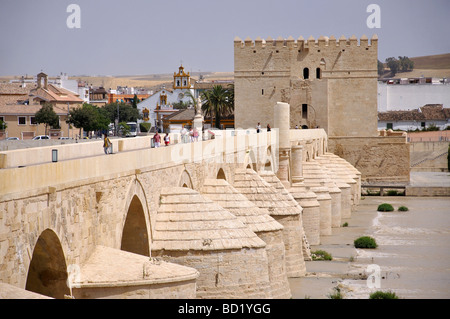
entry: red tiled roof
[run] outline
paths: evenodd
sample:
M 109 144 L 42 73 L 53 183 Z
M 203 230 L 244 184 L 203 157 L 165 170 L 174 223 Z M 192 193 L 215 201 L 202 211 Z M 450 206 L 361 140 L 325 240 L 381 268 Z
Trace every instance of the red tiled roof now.
M 38 111 L 40 110 L 42 106 L 38 104 L 26 105 L 17 105 L 19 104 L 10 105 L 0 104 L 0 115 L 33 115 Z M 67 110 L 62 110 L 56 107 L 54 107 L 54 109 L 57 115 L 67 115 Z
M 418 109 L 410 111 L 398 111 L 378 112 L 378 120 L 383 121 L 413 121 L 436 120 L 448 120 L 450 117 L 450 109 L 444 108 L 442 104 L 428 104 Z
M 83 103 L 83 100 L 73 93 L 65 89 L 57 87 L 52 84 L 48 84 L 47 89 L 43 88 L 44 87 L 39 87 L 31 91 L 30 90 L 30 95 L 38 97 L 46 101 L 53 102 L 68 102 Z

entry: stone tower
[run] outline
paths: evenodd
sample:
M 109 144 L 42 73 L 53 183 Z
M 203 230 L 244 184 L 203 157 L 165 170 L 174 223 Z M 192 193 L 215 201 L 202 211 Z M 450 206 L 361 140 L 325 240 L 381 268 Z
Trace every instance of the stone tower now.
M 312 128 L 319 127 L 325 129 L 329 136 L 377 136 L 377 57 L 378 39 L 375 34 L 370 41 L 365 35 L 359 41 L 354 35 L 348 39 L 343 36 L 339 38 L 322 36 L 316 41 L 312 36 L 306 40 L 302 37 L 295 40 L 291 37 L 284 39 L 280 37 L 275 40 L 270 37 L 264 40 L 260 38 L 253 40 L 248 38 L 243 41 L 236 37 L 234 41 L 235 113 L 235 127 L 240 128 L 254 127 L 257 122 L 274 125 L 274 106 L 278 101 L 290 103 L 290 127 L 294 129 L 296 125 Z

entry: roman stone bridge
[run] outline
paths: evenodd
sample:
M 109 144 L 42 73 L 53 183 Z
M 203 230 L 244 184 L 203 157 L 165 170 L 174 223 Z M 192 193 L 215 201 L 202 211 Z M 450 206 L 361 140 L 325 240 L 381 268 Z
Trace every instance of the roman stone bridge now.
M 215 139 L 183 144 L 178 134 L 172 134 L 173 146 L 150 148 L 150 136 L 113 140 L 114 154 L 104 155 L 101 141 L 0 152 L 0 298 L 291 298 L 288 278 L 304 276 L 305 262 L 310 257 L 309 244 L 320 244 L 320 237 L 330 235 L 333 228 L 340 227 L 340 219 L 348 217 L 359 201 L 360 177 L 357 171 L 341 158 L 327 152 L 327 137 L 323 129 L 305 130 L 289 130 L 285 116 L 284 104 L 280 104 L 278 127 L 270 132 L 257 133 L 253 130 L 218 131 Z

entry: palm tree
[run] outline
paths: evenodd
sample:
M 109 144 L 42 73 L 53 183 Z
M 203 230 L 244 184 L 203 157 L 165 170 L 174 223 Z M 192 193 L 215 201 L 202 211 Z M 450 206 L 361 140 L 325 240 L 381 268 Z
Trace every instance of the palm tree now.
M 215 119 L 215 127 L 219 129 L 221 118 L 233 112 L 234 108 L 234 89 L 225 89 L 220 85 L 215 85 L 212 90 L 210 90 L 203 92 L 202 97 L 203 102 L 202 106 L 202 110 L 205 116 L 211 116 L 211 125 L 212 127 Z

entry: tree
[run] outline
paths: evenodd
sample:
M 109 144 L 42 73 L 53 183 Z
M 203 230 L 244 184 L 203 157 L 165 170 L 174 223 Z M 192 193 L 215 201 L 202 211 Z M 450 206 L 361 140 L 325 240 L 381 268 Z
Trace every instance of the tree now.
M 113 102 L 105 105 L 106 106 L 101 107 L 100 112 L 108 119 L 109 123 L 115 123 L 115 120 L 119 118 L 119 122 L 134 122 L 143 117 L 139 114 L 139 110 L 128 104 L 122 103 Z
M 404 72 L 408 71 L 412 71 L 414 67 L 414 62 L 411 60 L 406 56 L 400 56 L 398 57 L 399 61 L 399 66 L 401 71 Z
M 233 112 L 234 110 L 234 87 L 230 86 L 228 89 L 224 89 L 221 85 L 215 85 L 212 90 L 208 90 L 202 93 L 202 98 L 203 102 L 202 106 L 202 110 L 206 116 L 211 116 L 211 123 L 212 127 L 215 119 L 215 127 L 219 129 L 221 118 Z
M 137 109 L 137 105 L 140 101 L 135 93 L 134 95 L 132 104 L 133 108 Z
M 392 76 L 396 76 L 394 75 L 398 72 L 400 65 L 399 61 L 393 57 L 390 57 L 386 59 L 386 61 L 387 65 L 391 71 Z
M 45 135 L 47 135 L 47 130 L 48 126 L 49 126 L 56 129 L 56 128 L 60 129 L 59 121 L 59 117 L 55 112 L 51 103 L 45 102 L 41 108 L 40 110 L 35 113 L 35 120 L 37 124 L 45 124 Z
M 7 127 L 7 123 L 1 120 L 0 121 L 0 130 L 5 130 Z
M 377 64 L 378 74 L 379 76 L 383 75 L 384 71 L 384 65 L 381 61 L 377 60 Z
M 82 128 L 85 132 L 101 130 L 105 130 L 108 128 L 109 120 L 104 113 L 100 112 L 99 108 L 93 105 L 85 103 L 82 107 L 70 110 L 68 120 L 65 122 L 72 124 L 76 127 L 80 129 L 79 135 L 81 136 L 81 130 Z
M 174 109 L 179 109 L 179 110 L 183 109 L 187 109 L 190 105 L 190 103 L 189 102 L 179 101 L 180 102 L 176 102 L 172 104 Z
M 140 115 L 138 110 L 129 105 L 122 102 L 120 103 L 114 102 L 105 105 L 102 108 L 110 122 L 110 123 L 114 123 L 118 116 L 120 122 L 136 122 Z M 119 109 L 119 114 L 117 113 Z
M 192 94 L 190 90 L 189 90 L 185 92 L 186 96 L 188 96 L 190 98 L 191 102 L 190 104 L 192 104 L 194 108 L 195 109 L 196 109 L 197 103 L 197 98 L 196 100 L 193 94 Z

